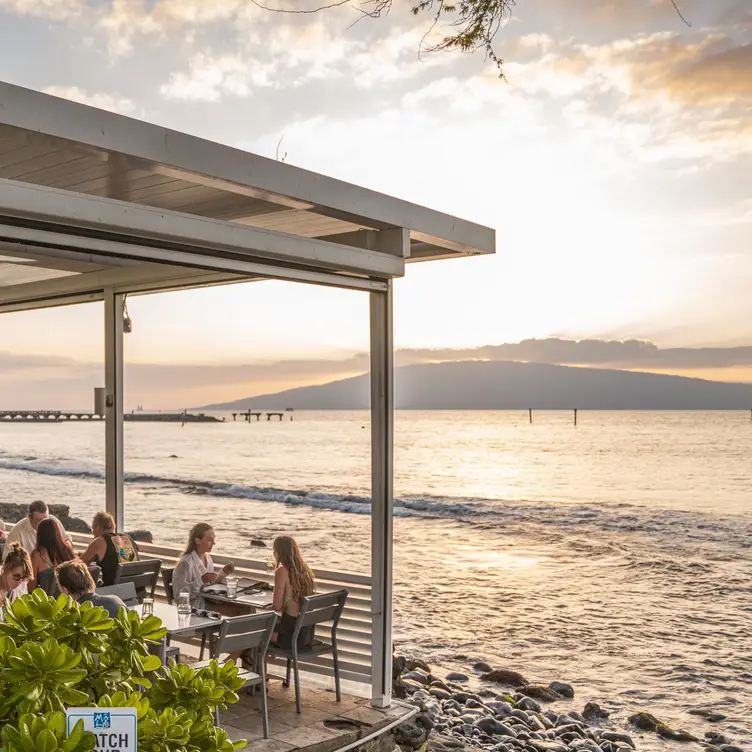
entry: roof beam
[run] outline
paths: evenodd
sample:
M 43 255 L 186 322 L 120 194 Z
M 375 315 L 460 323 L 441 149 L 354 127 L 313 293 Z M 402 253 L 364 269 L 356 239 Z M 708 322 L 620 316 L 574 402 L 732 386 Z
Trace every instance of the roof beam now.
M 121 201 L 82 194 L 9 180 L 0 179 L 0 225 L 4 218 L 23 220 L 23 224 L 59 228 L 63 234 L 82 232 L 102 238 L 116 239 L 123 248 L 129 243 L 138 243 L 143 247 L 169 248 L 213 258 L 215 271 L 237 271 L 224 265 L 227 258 L 280 266 L 289 265 L 325 271 L 343 272 L 384 279 L 404 275 L 404 260 L 390 255 L 209 218 L 194 216 Z M 163 261 L 156 254 L 152 260 Z M 118 253 L 128 257 L 121 249 Z

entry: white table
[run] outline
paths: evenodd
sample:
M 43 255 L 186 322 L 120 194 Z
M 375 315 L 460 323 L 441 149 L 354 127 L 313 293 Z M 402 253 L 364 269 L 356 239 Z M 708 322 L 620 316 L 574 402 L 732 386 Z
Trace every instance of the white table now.
M 241 577 L 238 581 L 238 591 L 236 597 L 232 598 L 228 597 L 225 592 L 212 592 L 212 590 L 218 586 L 209 586 L 202 591 L 202 595 L 206 601 L 244 606 L 249 608 L 252 612 L 259 610 L 271 610 L 273 607 L 273 591 L 261 591 L 241 592 L 243 587 L 253 584 L 252 580 Z
M 161 620 L 169 635 L 173 636 L 197 632 L 206 632 L 218 630 L 223 622 L 221 618 L 216 619 L 205 617 L 200 617 L 192 614 L 188 617 L 182 617 L 178 614 L 176 606 L 164 603 L 157 602 L 153 603 L 153 613 Z M 140 604 L 131 608 L 142 616 L 142 605 Z

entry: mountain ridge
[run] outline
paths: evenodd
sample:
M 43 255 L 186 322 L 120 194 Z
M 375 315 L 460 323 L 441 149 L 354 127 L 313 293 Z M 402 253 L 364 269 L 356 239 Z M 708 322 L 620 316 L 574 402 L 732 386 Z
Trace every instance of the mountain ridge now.
M 503 361 L 458 361 L 454 362 L 409 365 L 395 368 L 395 409 L 575 409 L 628 410 L 721 410 L 752 409 L 752 384 L 716 381 L 636 371 Z M 370 380 L 367 374 L 337 380 L 321 385 L 307 386 L 205 406 L 201 410 L 284 409 L 367 409 L 370 402 Z

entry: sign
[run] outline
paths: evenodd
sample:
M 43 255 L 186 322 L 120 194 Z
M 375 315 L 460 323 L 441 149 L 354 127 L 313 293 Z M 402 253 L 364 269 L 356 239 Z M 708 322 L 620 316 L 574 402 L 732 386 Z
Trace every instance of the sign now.
M 67 734 L 71 732 L 79 720 L 84 720 L 84 729 L 95 734 L 96 740 L 95 752 L 137 752 L 137 712 L 135 708 L 89 708 L 70 708 L 66 711 L 67 721 Z

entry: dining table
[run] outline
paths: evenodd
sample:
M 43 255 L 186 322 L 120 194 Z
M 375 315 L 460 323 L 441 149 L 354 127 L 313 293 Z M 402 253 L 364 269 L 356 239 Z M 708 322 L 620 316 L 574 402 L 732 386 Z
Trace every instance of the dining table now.
M 255 582 L 248 578 L 238 578 L 237 594 L 233 597 L 227 596 L 227 587 L 225 583 L 207 586 L 202 589 L 202 595 L 206 602 L 230 604 L 247 608 L 249 612 L 253 613 L 257 611 L 273 610 L 273 591 L 259 588 Z
M 161 620 L 169 635 L 174 636 L 198 632 L 209 632 L 218 631 L 222 623 L 222 617 L 218 615 L 217 617 L 200 616 L 193 614 L 183 616 L 178 613 L 177 606 L 159 602 L 153 602 L 153 614 Z M 143 604 L 139 604 L 130 608 L 143 616 Z

